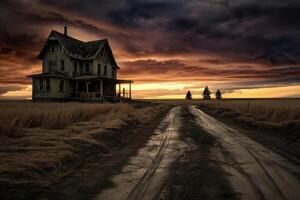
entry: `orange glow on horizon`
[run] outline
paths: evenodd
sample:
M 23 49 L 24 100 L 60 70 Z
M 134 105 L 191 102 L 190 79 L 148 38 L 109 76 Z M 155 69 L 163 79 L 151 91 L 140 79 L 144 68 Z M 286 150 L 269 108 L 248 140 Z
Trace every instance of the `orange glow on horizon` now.
M 184 99 L 188 88 L 194 85 L 190 83 L 161 83 L 155 83 L 153 84 L 139 84 L 133 85 L 132 90 L 132 95 L 134 99 Z M 300 85 L 293 86 L 274 87 L 266 88 L 244 89 L 234 90 L 229 93 L 223 93 L 223 98 L 290 98 L 288 97 L 300 98 Z M 0 99 L 31 99 L 31 92 L 32 88 L 31 85 L 27 85 L 24 89 L 16 91 L 10 91 L 1 95 Z M 191 91 L 194 99 L 202 98 L 202 94 L 203 88 L 194 88 L 189 91 Z M 212 89 L 212 98 L 214 98 L 214 92 Z

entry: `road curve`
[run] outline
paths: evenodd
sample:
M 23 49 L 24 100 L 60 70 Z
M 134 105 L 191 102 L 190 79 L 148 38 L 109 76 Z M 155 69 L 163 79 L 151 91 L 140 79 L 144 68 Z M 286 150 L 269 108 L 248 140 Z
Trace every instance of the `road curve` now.
M 139 150 L 137 154 L 129 160 L 128 164 L 123 168 L 121 173 L 112 178 L 112 182 L 116 185 L 114 187 L 106 189 L 97 195 L 95 199 L 100 200 L 140 200 L 155 199 L 159 196 L 161 191 L 162 191 L 169 176 L 171 163 L 174 162 L 180 149 L 180 145 L 185 145 L 178 139 L 178 130 L 180 126 L 180 121 L 178 117 L 181 111 L 181 107 L 176 107 L 171 110 L 155 131 L 154 135 L 151 137 L 146 146 Z
M 218 142 L 211 150 L 212 159 L 219 163 L 226 172 L 228 180 L 229 180 L 233 188 L 239 195 L 240 199 L 266 199 L 275 200 L 279 199 L 296 200 L 300 200 L 300 183 L 299 179 L 300 175 L 300 167 L 267 148 L 247 137 L 238 131 L 238 130 L 228 126 L 203 112 L 194 106 L 190 106 L 189 110 L 196 118 L 198 124 L 207 132 L 216 138 Z

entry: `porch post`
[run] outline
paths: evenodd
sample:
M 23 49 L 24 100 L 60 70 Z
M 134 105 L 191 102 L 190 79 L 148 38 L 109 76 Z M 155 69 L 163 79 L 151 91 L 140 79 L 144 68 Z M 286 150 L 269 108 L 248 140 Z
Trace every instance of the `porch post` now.
M 131 81 L 129 84 L 129 98 L 131 101 Z
M 100 97 L 102 104 L 103 102 L 103 82 L 104 81 L 100 80 Z
M 75 97 L 77 97 L 78 89 L 78 81 L 76 81 L 75 90 Z

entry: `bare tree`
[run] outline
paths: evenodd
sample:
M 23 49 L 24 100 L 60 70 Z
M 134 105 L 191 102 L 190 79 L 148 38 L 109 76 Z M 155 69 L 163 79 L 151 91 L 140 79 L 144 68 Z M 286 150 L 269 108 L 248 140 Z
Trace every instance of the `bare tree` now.
M 218 89 L 215 94 L 216 95 L 216 99 L 219 100 L 223 99 L 222 98 L 222 94 L 220 90 Z
M 210 95 L 211 93 L 208 87 L 209 86 L 206 86 L 203 92 L 203 99 L 207 100 L 211 99 Z

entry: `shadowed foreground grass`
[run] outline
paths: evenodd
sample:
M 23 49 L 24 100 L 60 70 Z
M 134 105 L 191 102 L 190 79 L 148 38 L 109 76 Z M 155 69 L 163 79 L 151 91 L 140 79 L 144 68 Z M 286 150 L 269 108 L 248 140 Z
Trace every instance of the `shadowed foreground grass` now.
M 100 154 L 109 154 L 114 147 L 120 145 L 126 138 L 126 127 L 142 126 L 148 123 L 168 109 L 166 106 L 150 104 L 143 106 L 136 107 L 126 104 L 92 104 L 70 103 L 42 103 L 20 102 L 4 102 L 0 104 L 0 154 L 1 158 L 0 167 L 0 186 L 11 187 L 22 184 L 33 184 L 48 185 L 66 163 L 77 159 L 81 156 L 94 149 Z

